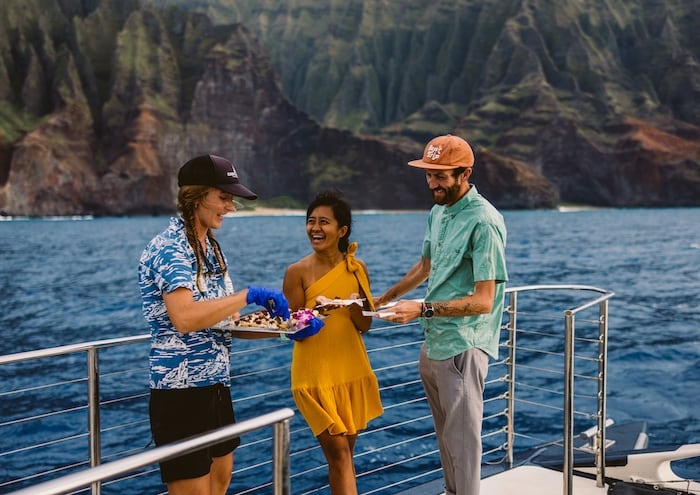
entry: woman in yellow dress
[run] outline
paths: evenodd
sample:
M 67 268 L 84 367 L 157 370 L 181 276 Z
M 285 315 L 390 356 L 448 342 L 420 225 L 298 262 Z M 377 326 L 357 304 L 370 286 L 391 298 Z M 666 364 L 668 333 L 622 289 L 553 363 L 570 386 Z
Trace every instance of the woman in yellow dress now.
M 315 335 L 295 342 L 292 358 L 291 381 L 292 395 L 298 408 L 318 440 L 328 463 L 330 488 L 333 495 L 356 495 L 357 491 L 353 457 L 355 442 L 359 431 L 365 428 L 368 422 L 383 413 L 377 379 L 371 367 L 362 335 L 370 329 L 371 317 L 363 316 L 362 309 L 374 309 L 366 264 L 355 257 L 357 244 L 348 242 L 351 231 L 351 209 L 338 192 L 326 192 L 318 195 L 309 205 L 306 216 L 306 230 L 313 252 L 287 267 L 282 288 L 289 302 L 290 309 L 311 308 L 321 303 L 333 308 L 328 310 L 322 329 Z M 332 304 L 333 299 L 340 300 L 357 299 L 357 304 Z

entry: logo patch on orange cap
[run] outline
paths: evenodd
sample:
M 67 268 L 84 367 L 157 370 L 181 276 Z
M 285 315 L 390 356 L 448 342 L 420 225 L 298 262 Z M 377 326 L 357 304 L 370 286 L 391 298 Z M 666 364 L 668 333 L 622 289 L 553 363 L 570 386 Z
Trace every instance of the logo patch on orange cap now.
M 426 150 L 424 155 L 432 160 L 439 160 L 442 149 L 442 146 L 435 146 L 431 144 L 430 144 Z

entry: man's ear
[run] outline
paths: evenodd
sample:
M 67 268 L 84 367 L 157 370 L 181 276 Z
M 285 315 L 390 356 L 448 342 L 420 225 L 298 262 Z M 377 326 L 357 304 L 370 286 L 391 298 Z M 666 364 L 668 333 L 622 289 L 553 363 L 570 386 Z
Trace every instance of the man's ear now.
M 466 167 L 463 173 L 461 174 L 464 179 L 464 180 L 468 182 L 473 170 L 472 167 Z

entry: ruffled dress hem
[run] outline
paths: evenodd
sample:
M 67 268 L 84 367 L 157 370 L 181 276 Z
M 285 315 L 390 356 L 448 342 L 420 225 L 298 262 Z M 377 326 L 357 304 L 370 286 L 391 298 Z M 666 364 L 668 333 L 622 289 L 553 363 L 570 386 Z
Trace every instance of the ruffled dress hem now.
M 331 435 L 353 435 L 365 428 L 370 420 L 380 416 L 383 412 L 378 390 L 378 383 L 376 377 L 372 375 L 350 382 L 322 387 L 308 387 L 292 389 L 292 394 L 298 409 L 306 420 L 315 437 L 327 429 Z

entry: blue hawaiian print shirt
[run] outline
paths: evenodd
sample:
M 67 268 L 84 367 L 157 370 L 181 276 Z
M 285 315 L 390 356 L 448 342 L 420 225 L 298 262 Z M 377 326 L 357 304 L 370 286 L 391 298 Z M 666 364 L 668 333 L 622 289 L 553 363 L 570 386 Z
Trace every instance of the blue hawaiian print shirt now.
M 166 310 L 163 295 L 179 288 L 186 288 L 192 291 L 195 300 L 212 299 L 222 297 L 233 292 L 231 281 L 220 265 L 208 240 L 206 266 L 202 271 L 200 283 L 204 292 L 200 292 L 196 284 L 197 266 L 195 254 L 187 240 L 183 219 L 172 218 L 167 229 L 152 239 L 141 255 L 138 272 L 139 284 L 143 302 L 142 309 L 144 316 L 150 327 L 151 338 L 150 365 L 150 388 L 155 389 L 177 389 L 207 386 L 221 383 L 230 387 L 230 354 L 231 338 L 230 333 L 210 328 L 184 334 L 175 329 Z

